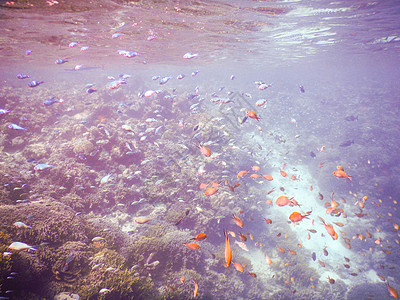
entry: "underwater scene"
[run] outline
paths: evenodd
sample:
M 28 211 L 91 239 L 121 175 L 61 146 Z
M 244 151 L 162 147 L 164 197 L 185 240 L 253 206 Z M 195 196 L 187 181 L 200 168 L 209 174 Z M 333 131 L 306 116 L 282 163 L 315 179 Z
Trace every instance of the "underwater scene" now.
M 1 0 L 0 8 L 0 300 L 13 299 L 272 299 L 329 300 L 397 299 L 400 286 L 400 215 L 399 211 L 400 183 L 400 2 L 395 0 L 131 0 L 80 1 L 76 0 Z

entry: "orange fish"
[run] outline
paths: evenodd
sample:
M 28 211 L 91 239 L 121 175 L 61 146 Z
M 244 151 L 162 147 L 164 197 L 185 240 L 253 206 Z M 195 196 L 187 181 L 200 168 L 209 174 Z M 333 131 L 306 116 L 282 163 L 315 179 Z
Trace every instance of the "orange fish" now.
M 287 174 L 285 171 L 281 170 L 280 173 L 284 178 L 285 176 L 286 178 Z
M 271 190 L 267 192 L 267 195 L 271 194 L 274 190 L 276 188 L 271 189 Z
M 297 181 L 298 180 L 295 175 L 292 175 L 291 178 L 292 180 Z
M 247 117 L 254 119 L 257 119 L 259 122 L 259 119 L 261 119 L 254 111 L 248 110 L 246 112 Z
M 221 184 L 215 181 L 212 182 L 212 187 L 214 188 L 221 187 Z
M 387 287 L 390 295 L 391 296 L 396 299 L 400 298 L 398 297 L 398 293 L 397 290 L 390 286 L 388 282 L 386 282 Z
M 181 283 L 184 283 L 185 279 L 183 275 L 180 279 Z
M 256 179 L 260 177 L 259 176 L 258 174 L 252 174 L 251 176 L 250 174 L 250 178 Z
M 331 235 L 331 237 L 335 240 L 339 239 L 338 238 L 338 235 L 335 231 L 332 225 L 326 224 L 323 218 L 319 217 L 319 218 L 322 222 L 326 229 L 329 235 Z
M 250 272 L 248 274 L 252 277 L 256 278 L 258 276 L 254 273 Z
M 229 238 L 227 234 L 226 230 L 224 230 L 225 242 L 225 262 L 227 263 L 223 265 L 226 267 L 226 268 L 230 266 L 232 257 L 231 249 L 230 247 Z
M 200 149 L 200 151 L 204 156 L 209 157 L 211 156 L 211 152 L 209 148 L 200 144 L 196 146 Z
M 281 196 L 277 198 L 276 203 L 279 206 L 285 206 L 289 204 L 291 199 L 286 196 Z
M 264 218 L 265 222 L 268 224 L 272 224 L 272 220 L 270 219 L 268 219 Z
M 298 222 L 302 221 L 302 219 L 307 218 L 309 214 L 302 215 L 301 213 L 297 212 L 293 212 L 289 217 L 290 220 L 295 223 Z
M 339 222 L 333 222 L 334 224 L 340 227 L 343 227 L 345 225 L 343 223 Z
M 192 250 L 196 250 L 200 248 L 200 246 L 198 244 L 194 243 L 186 243 L 188 244 L 183 244 L 183 245 Z
M 279 247 L 277 247 L 278 251 L 282 252 L 280 253 L 285 253 L 285 250 L 283 248 Z
M 240 237 L 241 241 L 246 242 L 247 240 L 247 238 L 244 234 L 240 233 L 239 234 L 239 239 Z
M 287 205 L 292 206 L 300 206 L 296 200 L 292 197 L 293 198 L 289 198 L 286 196 L 281 196 L 277 198 L 276 203 L 279 206 L 283 206 Z
M 199 241 L 206 239 L 207 235 L 205 233 L 201 233 L 199 234 L 194 238 L 190 239 L 192 240 Z
M 215 188 L 211 187 L 207 189 L 204 194 L 207 196 L 210 196 L 218 192 L 219 191 Z
M 297 255 L 297 252 L 294 250 L 287 250 L 293 255 Z
M 267 174 L 266 175 L 262 175 L 263 178 L 269 181 L 272 181 L 273 179 L 273 177 L 271 175 Z
M 243 272 L 243 268 L 242 265 L 241 265 L 238 263 L 232 262 L 232 263 L 237 271 L 242 272 Z
M 201 183 L 200 186 L 200 190 L 207 188 L 208 184 L 205 183 Z
M 311 191 L 313 191 L 313 186 L 311 184 L 309 187 L 310 192 Z
M 250 168 L 254 171 L 259 171 L 260 169 L 260 167 L 258 166 L 253 166 Z
M 347 174 L 345 171 L 341 170 L 335 170 L 333 173 L 333 175 L 339 178 L 349 178 L 347 179 L 352 180 L 352 176 L 348 175 Z
M 272 263 L 272 261 L 266 253 L 266 263 L 269 265 L 273 264 Z
M 241 178 L 242 177 L 248 173 L 250 172 L 248 171 L 243 170 L 241 171 L 237 174 L 237 178 Z
M 323 163 L 319 163 L 319 167 L 320 169 L 323 165 Z
M 241 228 L 243 228 L 243 223 L 241 219 L 234 214 L 233 213 L 233 217 L 235 224 Z
M 195 298 L 197 296 L 198 290 L 198 284 L 193 280 L 195 288 L 194 286 L 194 294 L 193 294 Z

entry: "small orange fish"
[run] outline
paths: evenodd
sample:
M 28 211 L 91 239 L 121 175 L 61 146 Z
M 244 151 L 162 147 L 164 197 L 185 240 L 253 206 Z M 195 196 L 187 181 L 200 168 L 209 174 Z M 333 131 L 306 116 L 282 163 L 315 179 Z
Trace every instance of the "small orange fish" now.
M 260 169 L 260 167 L 255 165 L 256 166 L 252 166 L 251 169 L 254 171 L 259 171 Z
M 399 298 L 397 290 L 390 286 L 388 282 L 386 282 L 387 287 L 390 295 L 391 296 L 396 299 L 398 299 Z
M 239 234 L 239 239 L 240 237 L 241 241 L 246 242 L 247 240 L 247 238 L 244 234 L 240 233 Z
M 286 196 L 281 196 L 279 197 L 278 197 L 275 203 L 279 206 L 284 206 L 288 205 L 293 198 L 290 198 Z
M 266 263 L 269 265 L 273 264 L 272 263 L 272 261 L 266 253 Z
M 221 187 L 221 184 L 215 181 L 212 182 L 212 187 L 214 188 Z
M 243 223 L 241 219 L 234 214 L 233 213 L 233 217 L 235 224 L 241 228 L 243 228 Z
M 335 231 L 332 225 L 326 224 L 323 218 L 319 217 L 319 218 L 322 222 L 326 229 L 329 235 L 331 235 L 331 237 L 335 240 L 339 239 L 338 238 L 338 235 Z
M 238 264 L 240 263 L 233 262 L 232 263 L 237 271 L 239 272 L 243 272 L 243 268 L 242 265 Z
M 274 190 L 276 188 L 271 189 L 271 190 L 267 192 L 267 195 L 271 194 Z
M 334 224 L 340 227 L 343 227 L 345 225 L 343 223 L 339 222 L 333 222 Z
M 210 184 L 202 183 L 200 185 L 200 190 L 207 188 L 207 186 Z
M 287 173 L 285 171 L 281 170 L 280 173 L 283 177 L 287 177 Z
M 226 267 L 226 268 L 230 266 L 232 258 L 231 248 L 230 247 L 229 238 L 227 234 L 226 230 L 224 230 L 225 242 L 225 262 L 227 263 L 223 265 Z
M 333 175 L 339 178 L 347 178 L 351 181 L 352 180 L 352 176 L 348 175 L 347 174 L 345 171 L 341 170 L 335 170 L 333 173 Z
M 207 196 L 210 196 L 218 192 L 218 189 L 211 187 L 207 189 L 204 194 Z
M 297 255 L 297 252 L 294 250 L 287 250 L 293 255 Z
M 319 260 L 318 261 L 321 266 L 321 267 L 325 267 L 326 266 L 324 262 Z
M 290 220 L 295 223 L 298 222 L 302 221 L 302 219 L 307 218 L 309 214 L 302 215 L 301 213 L 297 212 L 293 212 L 289 217 Z
M 272 224 L 272 220 L 270 219 L 268 219 L 264 218 L 265 222 L 268 224 Z
M 377 275 L 382 281 L 386 281 L 385 277 L 381 276 L 383 275 L 378 274 Z
M 200 144 L 196 146 L 200 149 L 200 151 L 204 156 L 209 157 L 211 156 L 211 152 L 209 148 Z
M 206 239 L 207 235 L 205 233 L 201 233 L 199 234 L 194 238 L 190 239 L 192 240 L 199 241 Z
M 240 178 L 249 173 L 249 171 L 241 170 L 243 171 L 241 171 L 237 174 L 237 178 Z
M 280 253 L 285 253 L 285 250 L 283 248 L 279 247 L 277 247 L 278 251 L 282 252 Z
M 292 180 L 297 181 L 298 180 L 295 175 L 292 175 L 291 178 Z
M 198 284 L 193 280 L 195 288 L 194 286 L 194 294 L 193 292 L 194 297 L 196 297 L 198 292 Z
M 272 181 L 273 179 L 273 177 L 271 175 L 267 174 L 266 175 L 262 175 L 263 178 L 269 181 Z
M 254 111 L 248 110 L 246 112 L 247 117 L 254 119 L 257 119 L 259 122 L 259 119 L 261 119 Z
M 183 275 L 180 279 L 181 283 L 184 283 L 185 279 Z
M 256 179 L 260 177 L 259 176 L 258 174 L 252 174 L 251 176 L 250 174 L 250 178 Z
M 194 243 L 186 243 L 188 244 L 183 244 L 183 245 L 192 250 L 196 250 L 200 248 L 200 246 L 198 244 Z
M 250 272 L 248 274 L 252 277 L 256 278 L 258 276 L 254 273 Z
M 313 186 L 311 184 L 309 187 L 310 192 L 311 191 L 313 191 Z

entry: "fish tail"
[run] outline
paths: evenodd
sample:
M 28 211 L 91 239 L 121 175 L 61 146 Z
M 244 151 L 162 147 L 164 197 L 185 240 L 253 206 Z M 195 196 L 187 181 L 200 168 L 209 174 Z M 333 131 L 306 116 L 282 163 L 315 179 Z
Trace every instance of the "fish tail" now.
M 348 175 L 347 177 L 351 182 L 352 180 L 352 176 Z

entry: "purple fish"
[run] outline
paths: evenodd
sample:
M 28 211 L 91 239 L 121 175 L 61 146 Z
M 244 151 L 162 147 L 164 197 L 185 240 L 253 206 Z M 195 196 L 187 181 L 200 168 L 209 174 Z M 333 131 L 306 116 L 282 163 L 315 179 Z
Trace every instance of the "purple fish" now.
M 55 103 L 63 103 L 64 101 L 64 99 L 57 99 L 54 97 L 52 97 L 52 98 L 45 101 L 43 103 L 44 106 L 50 106 L 54 104 Z
M 43 83 L 45 82 L 43 81 L 32 81 L 28 83 L 29 88 L 30 87 L 34 87 L 38 86 Z
M 69 61 L 67 60 L 61 59 L 57 59 L 55 62 L 55 64 L 63 64 Z
M 21 74 L 17 74 L 16 77 L 18 79 L 24 79 L 32 77 L 29 75 Z

